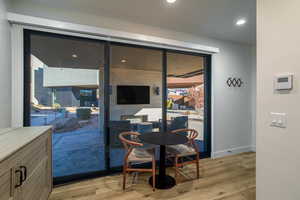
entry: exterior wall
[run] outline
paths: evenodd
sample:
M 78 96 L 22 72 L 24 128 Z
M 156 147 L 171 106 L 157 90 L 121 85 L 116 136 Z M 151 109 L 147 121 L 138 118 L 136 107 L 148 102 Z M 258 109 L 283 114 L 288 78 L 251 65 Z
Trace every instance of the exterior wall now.
M 132 115 L 136 114 L 146 108 L 159 108 L 155 110 L 161 115 L 161 110 L 162 104 L 161 100 L 162 96 L 160 91 L 160 95 L 156 95 L 153 91 L 153 87 L 160 87 L 161 92 L 162 78 L 162 72 L 146 71 L 142 70 L 120 69 L 115 68 L 111 70 L 111 81 L 112 93 L 110 98 L 110 102 L 111 120 L 120 120 L 122 115 Z M 116 86 L 118 85 L 139 85 L 150 86 L 150 104 L 144 105 L 117 105 L 117 95 Z M 150 121 L 155 120 L 151 118 L 151 115 L 149 115 Z
M 299 143 L 300 139 L 299 128 L 299 123 L 300 115 L 299 111 L 300 93 L 299 77 L 300 71 L 299 63 L 300 47 L 300 41 L 299 37 L 300 33 L 300 15 L 299 10 L 300 4 L 300 0 L 290 0 L 286 1 L 278 0 L 258 0 L 258 5 L 257 9 L 258 13 L 257 26 L 258 45 L 257 52 L 257 115 L 257 200 L 299 200 L 300 196 L 299 183 L 300 175 L 299 171 L 300 167 L 300 152 Z M 284 91 L 280 92 L 274 91 L 273 84 L 274 76 L 284 73 L 294 73 L 294 85 L 292 91 Z M 287 128 L 276 128 L 271 126 L 270 112 L 287 113 Z
M 9 24 L 6 20 L 6 13 L 9 0 L 0 0 L 0 45 L 1 49 L 0 54 L 0 83 L 1 87 L 0 104 L 0 129 L 3 128 L 9 127 L 11 124 L 11 106 L 15 106 L 11 104 L 11 99 L 12 101 L 11 94 L 11 47 L 10 28 Z
M 161 72 L 146 71 L 142 70 L 120 69 L 113 68 L 111 75 L 112 94 L 111 97 L 111 109 L 113 120 L 120 120 L 121 115 L 128 115 L 135 114 L 143 108 L 161 108 L 161 95 L 155 95 L 153 91 L 153 87 L 159 86 L 161 91 L 161 79 L 162 75 Z M 97 84 L 96 79 L 98 79 L 99 72 L 95 77 L 95 72 L 99 70 L 90 70 L 85 74 L 89 74 L 86 76 L 80 76 L 86 71 L 82 70 L 72 70 L 72 76 L 70 76 L 65 79 L 62 78 L 65 73 L 70 70 L 68 69 L 60 75 L 58 68 L 40 67 L 35 64 L 31 67 L 35 68 L 32 87 L 32 94 L 34 98 L 34 102 L 46 106 L 52 106 L 53 98 L 53 91 L 55 94 L 55 102 L 60 104 L 63 107 L 75 106 L 80 107 L 80 89 L 85 89 L 76 87 L 84 83 L 91 86 L 95 86 Z M 150 92 L 150 105 L 116 105 L 116 85 L 146 85 L 151 87 Z M 46 77 L 47 80 L 43 79 Z
M 31 87 L 32 101 L 36 104 L 38 104 L 46 106 L 52 106 L 52 88 L 45 88 L 43 85 L 43 79 L 44 75 L 43 68 L 39 68 L 35 70 L 34 71 L 34 75 L 33 73 L 34 79 L 33 78 L 32 81 Z
M 80 101 L 79 94 L 80 90 L 76 88 L 68 87 L 65 87 L 61 88 L 53 88 L 55 95 L 55 103 L 58 103 L 60 106 L 65 107 L 69 107 L 74 106 L 79 107 L 80 105 Z
M 94 70 L 66 68 L 53 68 L 48 67 L 41 61 L 33 55 L 31 57 L 31 67 L 33 72 L 31 76 L 32 83 L 31 86 L 31 98 L 34 104 L 39 104 L 45 106 L 53 106 L 53 102 L 57 103 L 64 107 L 80 106 L 80 88 L 77 87 L 82 85 L 86 86 L 97 87 L 98 83 L 99 70 Z
M 44 66 L 44 79 L 43 86 L 46 87 L 54 87 L 75 86 L 94 86 L 94 87 L 99 85 L 99 70 L 84 69 L 64 68 L 50 67 Z

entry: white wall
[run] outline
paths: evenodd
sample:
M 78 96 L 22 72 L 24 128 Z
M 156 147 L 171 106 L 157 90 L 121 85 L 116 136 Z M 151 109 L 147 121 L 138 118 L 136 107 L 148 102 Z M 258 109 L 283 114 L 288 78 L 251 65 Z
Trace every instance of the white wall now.
M 222 156 L 230 153 L 227 151 L 239 152 L 251 150 L 252 136 L 252 102 L 251 104 L 252 96 L 252 70 L 255 68 L 252 65 L 251 48 L 241 45 L 222 42 L 218 43 L 221 52 L 213 57 L 213 93 L 214 97 L 213 108 L 214 150 L 217 156 Z M 238 77 L 242 78 L 244 85 L 240 88 L 229 88 L 226 84 L 228 77 Z
M 98 16 L 85 14 L 70 10 L 64 10 L 60 8 L 46 8 L 41 4 L 31 4 L 24 1 L 15 1 L 11 11 L 23 14 L 36 16 L 94 26 L 150 35 L 166 38 L 201 44 L 220 48 L 220 53 L 213 56 L 213 92 L 214 96 L 213 107 L 213 127 L 214 141 L 213 152 L 216 152 L 215 156 L 220 156 L 228 154 L 230 149 L 234 152 L 246 151 L 251 149 L 253 119 L 252 117 L 251 104 L 253 72 L 256 68 L 252 65 L 253 55 L 251 52 L 252 46 L 229 42 L 178 32 L 171 31 L 145 25 L 132 23 L 125 21 Z M 242 88 L 228 88 L 226 85 L 227 78 L 233 76 L 242 78 L 245 84 Z
M 258 44 L 257 53 L 258 57 L 257 72 L 258 77 L 257 86 L 257 200 L 300 200 L 300 186 L 299 182 L 300 178 L 300 143 L 299 124 L 300 114 L 299 110 L 300 94 L 300 80 L 299 82 L 300 68 L 299 60 L 300 52 L 300 15 L 299 11 L 300 5 L 300 0 L 290 0 L 286 1 L 278 0 L 258 0 Z M 273 79 L 274 75 L 287 72 L 295 73 L 294 88 L 292 91 L 279 93 L 273 90 Z M 278 128 L 270 127 L 270 112 L 278 112 L 287 113 L 287 128 L 282 129 Z
M 6 19 L 6 12 L 7 8 L 8 0 L 0 0 L 0 84 L 1 88 L 0 101 L 0 128 L 2 128 L 9 127 L 11 123 L 11 50 L 10 27 Z
M 257 79 L 256 62 L 257 57 L 256 52 L 256 47 L 255 45 L 252 49 L 252 57 L 251 55 L 252 61 L 252 74 L 251 79 L 252 77 L 251 83 L 252 81 L 251 92 L 251 102 L 252 108 L 251 106 L 252 114 L 252 150 L 255 151 L 256 151 L 256 101 L 257 93 L 256 95 L 257 89 L 256 91 L 257 83 L 256 85 Z

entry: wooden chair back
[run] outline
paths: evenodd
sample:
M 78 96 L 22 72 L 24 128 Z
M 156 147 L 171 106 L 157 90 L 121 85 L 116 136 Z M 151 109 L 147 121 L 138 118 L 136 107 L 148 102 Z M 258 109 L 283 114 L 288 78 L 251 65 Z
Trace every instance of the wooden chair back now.
M 199 134 L 196 130 L 192 129 L 178 129 L 171 132 L 172 133 L 176 133 L 181 134 L 181 133 L 186 135 L 187 136 L 189 140 L 195 140 L 198 136 Z
M 184 134 L 186 135 L 189 141 L 187 142 L 192 145 L 192 147 L 196 150 L 194 151 L 199 152 L 198 148 L 196 144 L 195 139 L 198 137 L 199 133 L 194 129 L 178 129 L 173 131 L 170 133 Z
M 143 146 L 143 144 L 133 140 L 132 138 L 138 137 L 141 134 L 137 132 L 133 132 L 129 131 L 130 132 L 123 132 L 119 134 L 119 138 L 123 145 L 126 150 L 128 151 L 133 148 L 139 146 Z

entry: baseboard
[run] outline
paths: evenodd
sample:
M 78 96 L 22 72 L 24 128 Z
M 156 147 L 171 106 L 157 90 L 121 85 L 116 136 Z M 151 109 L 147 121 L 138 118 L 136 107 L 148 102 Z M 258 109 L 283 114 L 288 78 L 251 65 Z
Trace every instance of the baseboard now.
M 252 146 L 251 145 L 251 150 L 252 152 L 256 152 L 256 145 Z
M 215 152 L 212 153 L 212 158 L 218 158 L 222 157 L 236 154 L 245 152 L 249 152 L 253 151 L 253 146 L 241 146 L 243 147 L 238 147 L 224 150 Z

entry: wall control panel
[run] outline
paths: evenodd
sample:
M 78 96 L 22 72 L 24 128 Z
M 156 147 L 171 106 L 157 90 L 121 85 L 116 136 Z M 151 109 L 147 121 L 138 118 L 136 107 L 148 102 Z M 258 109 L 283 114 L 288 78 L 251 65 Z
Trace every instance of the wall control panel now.
M 275 77 L 274 84 L 274 89 L 277 90 L 291 90 L 293 87 L 293 75 L 291 74 L 287 74 L 283 75 L 279 75 Z
M 272 112 L 270 113 L 271 117 L 271 123 L 270 125 L 274 127 L 282 128 L 286 128 L 287 126 L 287 114 L 285 113 L 278 113 Z

